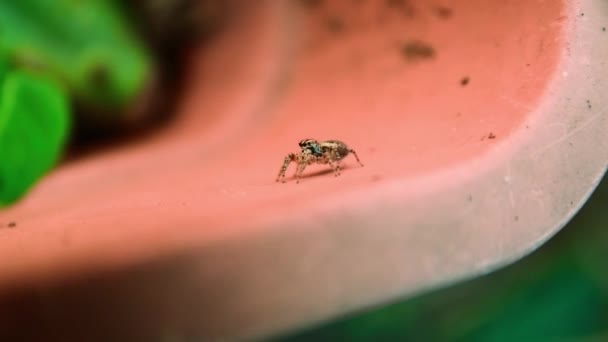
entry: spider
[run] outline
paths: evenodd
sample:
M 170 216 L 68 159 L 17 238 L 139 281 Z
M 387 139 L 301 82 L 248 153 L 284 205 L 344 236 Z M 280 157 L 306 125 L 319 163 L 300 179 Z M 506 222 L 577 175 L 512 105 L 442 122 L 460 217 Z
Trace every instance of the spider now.
M 346 157 L 350 152 L 354 155 L 358 163 L 363 166 L 355 151 L 342 142 L 337 140 L 329 140 L 322 142 L 312 139 L 305 139 L 299 142 L 301 152 L 297 153 L 291 153 L 286 156 L 277 178 L 277 182 L 281 180 L 285 184 L 285 174 L 288 167 L 291 162 L 296 162 L 297 166 L 296 175 L 296 183 L 299 183 L 303 172 L 307 166 L 314 163 L 319 164 L 329 164 L 332 168 L 336 177 L 340 175 L 340 161 Z

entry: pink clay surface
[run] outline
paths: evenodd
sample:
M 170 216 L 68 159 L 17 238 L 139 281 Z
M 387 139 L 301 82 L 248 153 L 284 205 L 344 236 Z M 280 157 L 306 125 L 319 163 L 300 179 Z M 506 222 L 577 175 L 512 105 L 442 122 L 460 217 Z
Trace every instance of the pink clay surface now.
M 409 178 L 461 164 L 490 150 L 498 143 L 507 143 L 511 133 L 522 128 L 522 122 L 540 100 L 561 56 L 564 8 L 561 1 L 512 1 L 454 0 L 414 2 L 413 12 L 396 0 L 391 8 L 383 1 L 332 1 L 318 7 L 302 8 L 293 16 L 288 39 L 284 39 L 284 19 L 278 11 L 252 11 L 250 17 L 211 44 L 192 52 L 187 89 L 170 125 L 152 137 L 101 152 L 58 168 L 34 189 L 24 201 L 0 213 L 0 289 L 33 282 L 50 281 L 81 273 L 124 266 L 238 234 L 253 234 L 250 222 L 290 220 L 293 214 L 322 203 L 327 194 L 344 194 L 344 207 L 348 209 L 351 191 L 370 189 L 387 180 Z M 285 154 L 298 151 L 297 142 L 303 138 L 340 139 L 356 150 L 365 166 L 360 168 L 351 155 L 345 160 L 342 175 L 336 179 L 326 166 L 309 166 L 300 185 L 293 180 L 294 164 L 288 171 L 288 183 L 274 183 Z M 434 50 L 434 56 L 409 59 L 402 53 L 403 44 L 415 40 L 429 45 Z M 12 220 L 18 225 L 11 229 L 4 227 Z

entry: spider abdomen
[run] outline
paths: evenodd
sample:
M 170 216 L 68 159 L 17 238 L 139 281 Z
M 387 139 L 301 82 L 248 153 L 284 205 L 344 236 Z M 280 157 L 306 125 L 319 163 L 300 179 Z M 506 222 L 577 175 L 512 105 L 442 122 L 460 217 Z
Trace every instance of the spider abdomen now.
M 336 140 L 329 140 L 322 142 L 320 145 L 323 152 L 331 152 L 335 153 L 335 160 L 340 160 L 347 156 L 349 153 L 349 149 L 347 145 L 340 141 Z

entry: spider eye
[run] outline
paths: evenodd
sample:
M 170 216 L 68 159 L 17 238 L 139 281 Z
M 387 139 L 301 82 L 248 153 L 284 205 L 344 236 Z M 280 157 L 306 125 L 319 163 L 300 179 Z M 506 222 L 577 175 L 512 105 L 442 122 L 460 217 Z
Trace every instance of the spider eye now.
M 314 141 L 315 140 L 309 139 L 304 139 L 299 142 L 299 146 L 302 147 L 306 147 L 311 145 Z

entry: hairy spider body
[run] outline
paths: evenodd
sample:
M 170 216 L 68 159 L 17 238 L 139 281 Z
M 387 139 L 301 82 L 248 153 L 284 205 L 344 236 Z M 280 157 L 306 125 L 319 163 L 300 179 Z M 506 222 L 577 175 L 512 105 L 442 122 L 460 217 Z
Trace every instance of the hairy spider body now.
M 313 139 L 305 139 L 299 142 L 301 152 L 288 154 L 285 158 L 276 181 L 280 181 L 285 182 L 285 174 L 288 167 L 291 162 L 297 163 L 296 178 L 296 183 L 299 183 L 303 172 L 308 165 L 315 164 L 329 164 L 332 168 L 336 177 L 340 175 L 341 168 L 340 163 L 349 153 L 353 154 L 360 165 L 363 166 L 355 151 L 342 142 L 337 140 L 330 140 L 319 142 Z

